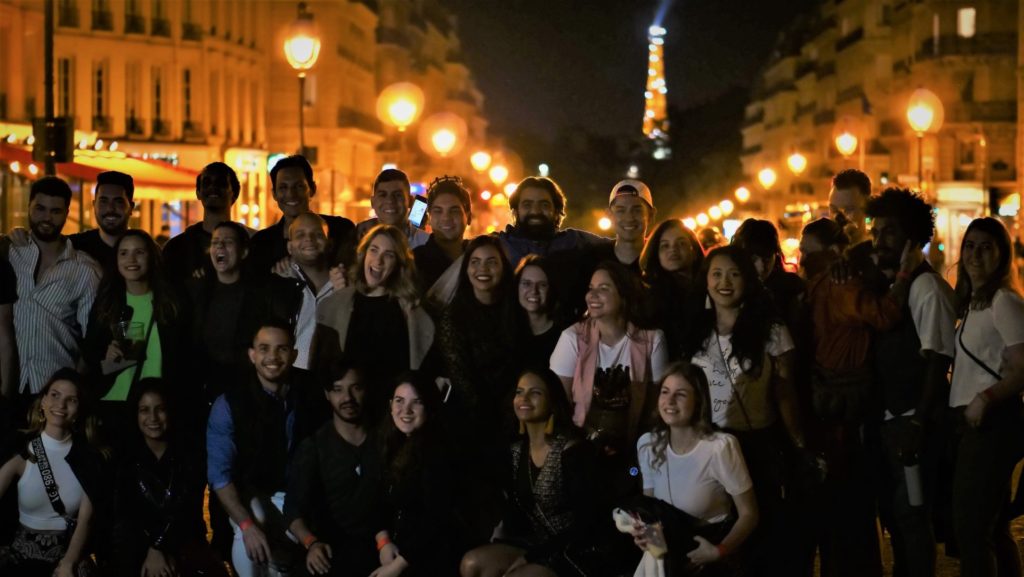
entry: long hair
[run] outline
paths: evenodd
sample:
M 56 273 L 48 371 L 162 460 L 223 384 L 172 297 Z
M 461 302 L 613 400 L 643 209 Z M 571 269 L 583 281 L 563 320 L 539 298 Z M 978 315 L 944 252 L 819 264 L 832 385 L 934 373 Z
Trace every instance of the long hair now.
M 150 291 L 153 295 L 153 319 L 158 324 L 169 324 L 178 319 L 179 309 L 171 284 L 166 277 L 160 248 L 146 231 L 130 228 L 114 245 L 115 254 L 119 251 L 124 241 L 129 238 L 140 238 L 146 248 L 147 271 L 146 276 Z M 98 289 L 94 307 L 97 312 L 97 320 L 105 327 L 114 327 L 122 319 L 126 304 L 127 287 L 124 278 L 119 271 L 113 271 L 103 276 Z
M 358 292 L 365 294 L 370 291 L 365 275 L 365 259 L 371 243 L 377 236 L 383 235 L 391 239 L 395 247 L 396 258 L 396 268 L 384 282 L 384 287 L 389 295 L 398 299 L 402 306 L 407 310 L 418 305 L 420 300 L 419 294 L 416 283 L 416 272 L 413 254 L 410 248 L 404 232 L 393 226 L 380 223 L 365 234 L 357 249 L 356 265 L 350 273 L 351 281 Z
M 141 431 L 137 425 L 138 408 L 143 396 L 147 394 L 154 394 L 160 397 L 163 402 L 168 424 L 167 434 L 165 440 L 172 445 L 179 439 L 182 433 L 182 427 L 178 421 L 180 413 L 177 397 L 165 379 L 158 377 L 148 377 L 139 380 L 131 389 L 128 396 L 126 405 L 133 431 L 132 438 L 138 443 L 144 443 Z
M 1021 289 L 1019 284 L 1013 244 L 1008 231 L 1003 223 L 992 217 L 982 217 L 972 221 L 965 231 L 960 250 L 961 257 L 957 264 L 956 300 L 959 314 L 963 315 L 969 308 L 982 309 L 990 306 L 996 292 L 1002 287 L 1021 295 Z M 999 261 L 995 270 L 982 286 L 974 288 L 967 272 L 963 257 L 965 243 L 969 234 L 976 231 L 987 234 L 994 239 L 999 252 Z
M 546 439 L 550 440 L 558 435 L 575 437 L 579 435 L 579 431 L 572 421 L 572 407 L 561 380 L 549 367 L 535 366 L 527 368 L 520 372 L 515 382 L 517 388 L 520 380 L 527 375 L 535 375 L 544 383 L 547 393 L 550 415 L 553 419 L 552 433 L 546 435 Z
M 749 254 L 759 257 L 767 262 L 772 262 L 776 265 L 773 271 L 785 272 L 782 249 L 777 228 L 770 221 L 748 218 L 738 227 L 730 243 L 746 250 Z
M 657 390 L 659 395 L 662 387 L 668 378 L 674 376 L 680 377 L 690 384 L 695 392 L 695 398 L 694 415 L 690 425 L 698 434 L 703 439 L 711 435 L 716 429 L 712 419 L 712 407 L 709 383 L 703 369 L 686 362 L 676 362 L 669 366 L 663 378 L 659 381 Z M 652 459 L 651 464 L 653 468 L 658 469 L 666 462 L 667 458 L 666 454 L 670 435 L 670 428 L 661 417 L 657 407 L 655 407 L 650 443 Z
M 410 371 L 399 376 L 391 390 L 390 400 L 401 385 L 408 384 L 416 391 L 424 410 L 425 421 L 422 427 L 408 436 L 397 428 L 389 411 L 388 417 L 384 419 L 383 428 L 384 455 L 389 477 L 392 483 L 410 479 L 422 466 L 428 452 L 438 448 L 443 436 L 442 410 L 443 404 L 439 389 L 433 381 L 422 372 Z
M 27 426 L 23 431 L 33 438 L 41 433 L 46 425 L 46 418 L 42 411 L 42 402 L 54 385 L 60 381 L 66 381 L 75 386 L 78 397 L 78 409 L 76 417 L 71 426 L 71 431 L 74 436 L 84 435 L 86 440 L 91 444 L 95 444 L 97 437 L 97 427 L 94 415 L 92 413 L 92 401 L 85 384 L 85 378 L 73 368 L 61 368 L 55 372 L 32 403 L 27 416 Z
M 739 268 L 744 284 L 740 311 L 731 335 L 732 350 L 731 357 L 737 359 L 742 367 L 749 362 L 752 375 L 760 374 L 765 350 L 771 335 L 772 326 L 781 322 L 772 299 L 759 277 L 748 252 L 734 245 L 713 248 L 703 263 L 699 285 L 710 306 L 700 310 L 694 322 L 685 346 L 685 358 L 689 358 L 703 348 L 708 339 L 716 334 L 717 316 L 715 305 L 708 292 L 707 279 L 711 264 L 716 257 L 728 258 Z
M 642 287 L 638 278 L 623 265 L 616 261 L 603 261 L 595 267 L 594 272 L 603 271 L 607 273 L 615 286 L 621 300 L 620 314 L 628 325 L 632 325 L 640 329 L 644 324 L 642 296 Z
M 503 246 L 498 238 L 490 235 L 483 235 L 475 238 L 469 243 L 463 255 L 454 296 L 449 306 L 449 311 L 453 321 L 460 327 L 472 326 L 477 320 L 474 316 L 481 306 L 474 293 L 473 287 L 468 278 L 469 263 L 474 252 L 480 248 L 491 246 L 498 252 L 501 269 L 501 277 L 496 292 L 496 301 L 503 327 L 489 327 L 494 330 L 504 331 L 505 338 L 514 339 L 514 331 L 524 321 L 520 319 L 524 314 L 519 306 L 515 291 L 513 270 Z
M 660 223 L 649 237 L 640 257 L 640 266 L 643 273 L 644 281 L 650 286 L 664 283 L 675 275 L 681 273 L 693 282 L 699 274 L 705 258 L 705 253 L 698 240 L 695 233 L 682 224 L 678 219 L 670 219 Z M 688 270 L 673 273 L 664 269 L 659 258 L 659 245 L 664 234 L 671 229 L 679 230 L 684 238 L 693 257 L 693 262 Z

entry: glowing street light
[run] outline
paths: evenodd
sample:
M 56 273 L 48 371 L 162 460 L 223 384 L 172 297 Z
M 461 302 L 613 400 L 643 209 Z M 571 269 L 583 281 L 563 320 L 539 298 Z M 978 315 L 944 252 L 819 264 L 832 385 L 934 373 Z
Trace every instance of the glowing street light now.
M 496 164 L 491 167 L 488 173 L 488 175 L 491 180 L 496 186 L 501 187 L 509 177 L 509 172 L 508 168 L 500 164 Z
M 712 220 L 717 220 L 721 219 L 723 215 L 722 211 L 720 207 L 715 205 L 708 209 L 707 213 Z
M 838 151 L 845 157 L 851 156 L 856 150 L 860 141 L 855 135 L 847 131 L 839 133 L 835 138 L 835 145 Z
M 796 176 L 800 176 L 806 169 L 808 162 L 807 157 L 799 152 L 793 152 L 787 159 L 787 164 L 791 172 Z
M 718 205 L 722 212 L 723 216 L 729 216 L 734 210 L 734 205 L 732 201 L 727 199 L 722 201 Z
M 506 183 L 503 189 L 505 195 L 510 197 L 514 194 L 517 187 L 518 187 L 517 183 L 511 182 Z
M 710 221 L 708 215 L 704 213 L 697 214 L 696 220 L 697 224 L 702 227 L 707 226 Z
M 923 191 L 923 139 L 926 132 L 934 133 L 940 131 L 944 118 L 944 108 L 941 102 L 933 92 L 923 88 L 919 88 L 912 93 L 909 101 L 906 114 L 908 122 L 918 137 L 918 186 Z
M 737 200 L 741 203 L 745 203 L 750 200 L 751 194 L 750 190 L 746 186 L 741 186 L 736 189 L 734 193 Z
M 695 219 L 691 217 L 687 217 L 683 219 L 682 218 L 682 222 L 685 227 L 691 230 L 695 230 L 697 227 L 697 223 Z
M 760 184 L 766 191 L 771 189 L 777 180 L 777 174 L 774 169 L 767 167 L 759 171 L 757 177 Z
M 493 157 L 488 152 L 480 150 L 474 153 L 470 157 L 470 162 L 474 170 L 478 172 L 483 172 L 489 168 Z
M 604 231 L 608 231 L 612 227 L 612 223 L 609 217 L 601 217 L 598 222 L 598 226 L 600 230 Z
M 423 109 L 424 97 L 422 90 L 414 84 L 406 82 L 399 82 L 385 88 L 378 97 L 376 109 L 378 118 L 383 122 L 396 128 L 399 132 L 403 132 L 417 120 Z
M 321 46 L 318 30 L 311 13 L 307 11 L 305 2 L 299 2 L 298 7 L 298 17 L 290 26 L 288 35 L 283 46 L 285 56 L 290 66 L 298 73 L 299 85 L 299 134 L 300 154 L 305 154 L 304 135 L 305 79 L 307 73 L 317 62 Z

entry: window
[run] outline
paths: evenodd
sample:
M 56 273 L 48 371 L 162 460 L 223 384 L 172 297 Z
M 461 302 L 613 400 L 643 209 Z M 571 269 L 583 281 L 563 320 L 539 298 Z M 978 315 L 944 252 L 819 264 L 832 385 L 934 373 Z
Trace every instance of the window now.
M 208 117 L 210 120 L 210 126 L 209 128 L 210 134 L 216 135 L 218 133 L 217 120 L 220 116 L 219 99 L 219 74 L 215 73 L 211 73 L 207 89 L 209 97 Z
M 130 134 L 139 134 L 143 133 L 142 122 L 139 116 L 140 112 L 141 86 L 141 64 L 138 62 L 130 62 L 126 64 L 125 73 L 125 97 L 127 124 L 127 129 Z
M 73 111 L 73 75 L 74 71 L 73 62 L 70 58 L 60 58 L 57 62 L 57 114 L 60 116 L 73 116 Z
M 957 11 L 957 36 L 964 38 L 974 38 L 976 31 L 976 9 L 971 6 L 966 8 L 962 8 Z
M 107 92 L 108 86 L 108 81 L 107 66 L 106 62 L 96 62 L 93 71 L 93 115 L 94 119 L 102 118 L 107 116 L 106 112 L 108 104 Z
M 186 126 L 190 126 L 192 122 L 192 75 L 190 69 L 185 69 L 183 72 L 183 87 L 184 119 Z
M 154 132 L 163 133 L 164 105 L 164 87 L 162 71 L 158 66 L 152 69 L 152 83 L 153 88 L 152 103 L 152 116 L 154 124 Z
M 940 51 L 940 18 L 937 13 L 933 14 L 932 27 L 932 34 L 933 54 L 938 55 Z
M 972 167 L 975 165 L 976 151 L 976 141 L 958 141 L 958 163 L 960 167 Z

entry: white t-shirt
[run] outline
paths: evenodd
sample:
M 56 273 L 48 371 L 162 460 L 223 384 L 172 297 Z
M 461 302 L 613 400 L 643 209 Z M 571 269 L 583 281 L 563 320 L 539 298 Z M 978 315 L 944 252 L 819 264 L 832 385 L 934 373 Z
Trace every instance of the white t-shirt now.
M 1003 374 L 1002 355 L 1007 347 L 1024 343 L 1024 299 L 1012 291 L 1001 289 L 994 294 L 991 306 L 981 310 L 969 310 L 966 322 L 962 321 L 956 332 L 956 352 L 949 403 L 950 408 L 968 405 L 977 394 L 995 384 L 997 380 L 966 353 L 961 345 L 962 340 L 971 354 L 998 374 Z
M 55 512 L 49 499 L 37 464 L 27 460 L 24 471 L 18 482 L 18 499 L 19 521 L 22 525 L 31 529 L 43 531 L 64 531 L 67 526 L 65 520 Z M 83 489 L 65 459 L 71 450 L 72 440 L 59 441 L 50 437 L 44 432 L 41 436 L 48 461 L 62 501 L 69 516 L 76 517 L 82 500 Z M 34 454 L 30 445 L 29 453 Z
M 637 443 L 638 458 L 642 476 L 644 491 L 653 490 L 653 496 L 674 506 L 692 516 L 708 522 L 719 522 L 726 519 L 731 512 L 732 497 L 751 490 L 752 483 L 736 437 L 725 433 L 717 432 L 702 440 L 689 452 L 681 455 L 674 453 L 670 445 L 666 447 L 666 461 L 657 468 L 652 467 L 651 433 L 644 434 Z
M 759 375 L 747 374 L 751 367 L 749 362 L 742 368 L 738 359 L 731 357 L 732 351 L 731 335 L 717 335 L 718 345 L 714 340 L 717 336 L 713 334 L 705 342 L 701 350 L 692 357 L 691 363 L 702 368 L 709 382 L 712 405 L 712 421 L 720 427 L 743 430 L 764 428 L 774 423 L 776 419 L 775 405 L 772 399 L 771 382 L 772 364 L 766 359 Z M 777 324 L 772 327 L 765 351 L 770 358 L 778 357 L 795 348 L 791 335 L 785 325 Z M 742 408 L 734 393 L 733 382 L 738 389 Z M 724 360 L 728 358 L 728 369 Z
M 937 274 L 928 273 L 917 276 L 911 286 L 908 302 L 912 317 L 921 345 L 922 352 L 929 350 L 953 358 L 955 354 L 954 339 L 954 330 L 956 319 L 953 290 L 948 283 Z
M 557 376 L 573 379 L 579 354 L 577 339 L 577 332 L 575 326 L 571 326 L 562 332 L 550 359 L 550 367 Z M 619 366 L 628 370 L 631 366 L 629 336 L 624 336 L 620 341 L 610 346 L 599 342 L 598 369 L 608 369 Z M 664 336 L 662 330 L 654 330 L 653 335 L 651 362 L 652 373 L 651 378 L 653 382 L 657 382 L 663 377 L 668 364 L 667 353 L 664 346 Z

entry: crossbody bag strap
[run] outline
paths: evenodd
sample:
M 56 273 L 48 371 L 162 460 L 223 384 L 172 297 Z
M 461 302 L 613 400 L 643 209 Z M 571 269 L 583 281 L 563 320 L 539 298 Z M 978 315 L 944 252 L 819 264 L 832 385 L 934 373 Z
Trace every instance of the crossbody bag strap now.
M 969 314 L 969 308 L 965 313 L 958 332 L 958 340 L 961 348 L 967 356 L 990 375 L 998 381 L 1002 381 L 1002 376 L 997 372 L 992 369 L 985 363 L 973 354 L 966 346 L 963 339 L 963 335 Z
M 42 442 L 41 436 L 36 436 L 31 443 L 37 465 L 48 497 L 55 512 L 65 520 L 69 532 L 73 531 L 77 521 L 67 515 L 66 508 L 60 496 L 59 491 Z
M 722 348 L 717 330 L 715 330 L 714 335 L 716 345 L 724 365 L 725 373 L 729 381 L 733 391 L 732 399 L 736 401 L 748 426 L 748 430 L 754 430 L 752 422 L 742 400 L 740 392 L 735 383 L 731 374 L 731 368 Z

